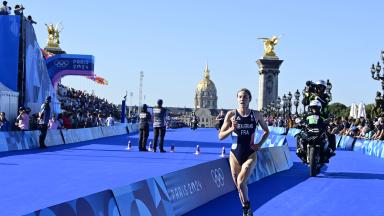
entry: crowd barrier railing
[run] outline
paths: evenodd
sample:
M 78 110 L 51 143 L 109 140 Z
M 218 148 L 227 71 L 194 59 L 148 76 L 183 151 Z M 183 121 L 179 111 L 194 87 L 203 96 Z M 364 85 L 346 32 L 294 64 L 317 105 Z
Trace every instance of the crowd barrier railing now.
M 9 132 L 0 132 L 0 152 L 6 151 L 23 150 L 29 149 L 38 148 L 39 144 L 39 136 L 40 132 L 38 131 L 11 131 Z
M 113 216 L 148 215 L 182 215 L 216 198 L 237 189 L 235 187 L 231 175 L 228 158 L 222 158 L 170 173 L 161 176 L 150 178 L 124 186 L 99 192 L 83 197 L 36 211 L 26 216 L 50 215 L 54 216 L 87 215 Z M 290 169 L 293 165 L 287 144 L 283 146 L 279 146 L 263 148 L 258 152 L 257 165 L 253 171 L 248 183 L 252 183 L 272 174 L 285 170 Z
M 86 128 L 72 129 L 50 130 L 47 131 L 47 135 L 44 143 L 48 146 L 54 146 L 59 145 L 79 142 L 102 138 L 104 137 L 120 135 L 127 134 L 127 132 L 132 133 L 138 132 L 138 124 L 116 124 L 118 125 L 107 127 L 98 127 Z M 39 141 L 40 131 L 18 131 L 0 132 L 0 152 L 31 149 L 39 148 Z

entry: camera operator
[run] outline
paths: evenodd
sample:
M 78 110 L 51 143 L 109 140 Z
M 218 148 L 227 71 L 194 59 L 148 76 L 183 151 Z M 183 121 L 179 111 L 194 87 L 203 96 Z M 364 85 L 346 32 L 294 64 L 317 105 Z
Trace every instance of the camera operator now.
M 306 86 L 304 90 L 304 97 L 302 102 L 304 106 L 305 106 L 309 105 L 310 101 L 314 100 L 318 100 L 321 103 L 322 107 L 322 115 L 328 117 L 329 113 L 328 112 L 328 105 L 331 100 L 330 96 L 328 94 L 325 90 L 326 90 L 326 82 L 323 80 L 319 80 L 314 83 L 312 81 L 308 81 L 306 82 Z

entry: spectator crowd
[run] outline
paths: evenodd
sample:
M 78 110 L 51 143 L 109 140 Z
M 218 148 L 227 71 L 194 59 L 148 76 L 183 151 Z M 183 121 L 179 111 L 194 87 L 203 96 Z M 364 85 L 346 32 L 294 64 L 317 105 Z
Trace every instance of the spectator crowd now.
M 62 112 L 60 113 L 53 113 L 48 123 L 48 129 L 64 129 L 83 128 L 103 126 L 113 126 L 115 122 L 120 116 L 120 112 L 119 107 L 109 102 L 105 99 L 102 99 L 92 94 L 82 91 L 67 87 L 59 83 L 57 90 L 57 97 L 60 103 Z M 6 113 L 0 111 L 0 131 L 21 130 L 19 131 L 37 130 L 39 126 L 38 119 L 38 113 L 31 114 L 31 110 L 27 107 L 20 107 L 18 115 L 13 126 L 6 117 Z

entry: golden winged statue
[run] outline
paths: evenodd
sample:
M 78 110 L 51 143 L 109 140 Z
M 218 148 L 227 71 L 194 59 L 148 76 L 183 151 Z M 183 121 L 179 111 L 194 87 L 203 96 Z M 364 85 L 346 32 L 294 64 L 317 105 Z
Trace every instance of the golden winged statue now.
M 59 48 L 60 40 L 59 41 L 60 35 L 60 33 L 63 29 L 61 22 L 55 25 L 57 26 L 52 25 L 54 24 L 44 24 L 47 26 L 48 36 L 47 47 L 52 48 Z
M 258 39 L 262 39 L 264 42 L 264 57 L 276 57 L 276 55 L 274 51 L 274 46 L 278 44 L 278 40 L 279 40 L 277 36 L 273 36 L 272 38 L 256 38 Z

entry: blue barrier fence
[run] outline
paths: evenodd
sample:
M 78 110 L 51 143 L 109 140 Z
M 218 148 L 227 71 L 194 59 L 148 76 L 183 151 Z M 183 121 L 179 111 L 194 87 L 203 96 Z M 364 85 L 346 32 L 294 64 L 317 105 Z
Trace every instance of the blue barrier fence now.
M 79 142 L 96 139 L 104 137 L 120 135 L 126 134 L 128 130 L 132 133 L 138 132 L 138 124 L 120 124 L 115 126 L 107 127 L 98 127 L 88 128 L 72 129 L 52 130 L 48 130 L 45 142 L 47 146 L 53 146 L 72 143 Z M 20 150 L 33 149 L 39 147 L 39 139 L 40 131 L 11 131 L 9 132 L 0 132 L 0 152 L 9 151 Z
M 40 216 L 44 215 L 55 216 L 73 216 L 78 215 L 101 216 L 117 216 L 146 215 L 182 215 L 195 208 L 236 189 L 231 176 L 228 158 L 224 158 L 198 165 L 171 173 L 137 182 L 130 185 L 103 191 L 63 203 L 42 209 L 29 214 L 26 216 Z M 257 164 L 248 182 L 251 183 L 280 171 L 286 170 L 292 167 L 293 163 L 289 156 L 289 150 L 287 145 L 260 149 L 258 153 Z
M 378 140 L 373 140 L 356 138 L 348 136 L 344 136 L 336 135 L 336 146 L 340 149 L 359 152 L 372 156 L 377 157 L 384 159 L 384 141 Z M 287 134 L 286 138 L 286 142 L 287 142 L 289 147 L 296 147 L 296 140 L 294 136 L 298 133 L 300 132 L 300 130 L 295 128 L 290 128 Z M 272 131 L 277 131 L 273 129 L 272 129 Z M 277 129 L 280 130 L 282 129 Z

